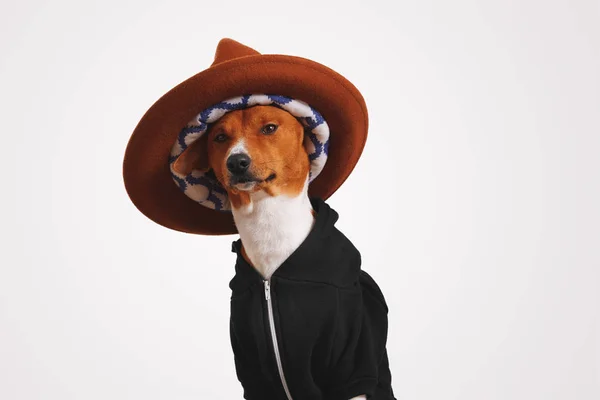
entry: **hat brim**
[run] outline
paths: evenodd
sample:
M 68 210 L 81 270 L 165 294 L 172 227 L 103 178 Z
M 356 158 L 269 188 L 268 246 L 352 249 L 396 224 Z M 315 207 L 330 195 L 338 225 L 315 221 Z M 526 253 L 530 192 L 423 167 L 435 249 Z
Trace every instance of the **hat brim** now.
M 146 216 L 160 225 L 182 232 L 209 235 L 223 235 L 237 232 L 231 213 L 215 210 L 202 206 L 182 193 L 172 179 L 168 160 L 171 148 L 182 128 L 200 111 L 227 98 L 252 93 L 263 93 L 283 95 L 304 101 L 320 112 L 328 123 L 331 133 L 327 163 L 321 173 L 309 186 L 309 195 L 326 199 L 332 195 L 350 175 L 360 157 L 366 141 L 368 126 L 368 115 L 364 99 L 354 85 L 338 73 L 323 65 L 304 58 L 284 55 L 251 55 L 220 63 L 197 74 L 176 86 L 160 98 L 144 115 L 134 130 L 126 149 L 123 166 L 123 176 L 127 193 L 136 207 Z

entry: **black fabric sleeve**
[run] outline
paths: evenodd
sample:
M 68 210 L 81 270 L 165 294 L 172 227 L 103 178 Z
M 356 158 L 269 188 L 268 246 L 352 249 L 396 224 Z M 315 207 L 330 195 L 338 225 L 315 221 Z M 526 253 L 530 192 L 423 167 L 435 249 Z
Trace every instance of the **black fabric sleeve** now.
M 392 378 L 389 366 L 389 362 L 386 348 L 388 331 L 388 307 L 382 292 L 374 280 L 365 271 L 361 271 L 360 275 L 360 279 L 363 295 L 363 304 L 369 315 L 372 326 L 371 333 L 378 370 L 377 376 L 378 380 L 377 386 L 374 395 L 375 399 L 395 399 L 391 385 Z
M 379 366 L 384 359 L 387 334 L 387 307 L 379 289 L 373 280 L 367 275 L 361 271 L 360 278 L 352 288 L 338 288 L 338 318 L 335 335 L 330 358 L 330 370 L 332 371 L 328 393 L 325 398 L 333 400 L 348 400 L 358 395 L 365 394 L 371 399 L 374 395 L 378 386 Z
M 358 395 L 366 394 L 368 399 L 374 395 L 377 384 L 378 365 L 382 356 L 380 348 L 380 344 L 376 343 L 377 337 L 373 331 L 373 324 L 378 322 L 371 317 L 369 308 L 365 307 L 364 300 L 367 300 L 360 283 L 358 281 L 355 286 L 348 288 L 338 288 L 338 304 L 337 325 L 330 358 L 330 369 L 331 373 L 327 393 L 324 398 L 335 400 L 348 400 Z

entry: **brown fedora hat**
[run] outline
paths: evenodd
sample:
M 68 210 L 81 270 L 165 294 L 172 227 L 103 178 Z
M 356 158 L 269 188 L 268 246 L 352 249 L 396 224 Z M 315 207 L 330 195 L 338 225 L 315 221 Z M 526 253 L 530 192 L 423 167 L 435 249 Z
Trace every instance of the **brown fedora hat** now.
M 123 167 L 123 174 L 126 190 L 133 203 L 146 216 L 157 223 L 175 230 L 190 233 L 210 235 L 232 234 L 237 232 L 231 212 L 204 207 L 185 195 L 174 182 L 169 165 L 170 151 L 182 128 L 199 112 L 226 99 L 246 94 L 259 93 L 270 93 L 285 96 L 303 101 L 318 110 L 329 125 L 330 135 L 327 161 L 322 171 L 309 185 L 309 196 L 326 199 L 336 191 L 351 173 L 361 154 L 366 141 L 368 126 L 368 115 L 364 99 L 355 86 L 342 76 L 324 65 L 307 59 L 288 55 L 262 54 L 233 40 L 225 38 L 219 42 L 212 65 L 173 88 L 152 105 L 137 125 L 126 148 Z

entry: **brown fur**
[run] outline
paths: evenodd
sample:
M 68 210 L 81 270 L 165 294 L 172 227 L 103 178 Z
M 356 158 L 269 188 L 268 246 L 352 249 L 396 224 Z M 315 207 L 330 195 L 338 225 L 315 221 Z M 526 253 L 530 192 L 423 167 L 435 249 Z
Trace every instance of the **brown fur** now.
M 227 190 L 233 206 L 237 208 L 251 201 L 249 192 L 239 190 L 229 184 L 230 176 L 226 166 L 227 156 L 230 149 L 242 139 L 247 152 L 251 159 L 250 173 L 262 181 L 254 186 L 253 191 L 263 190 L 271 196 L 285 194 L 294 196 L 299 194 L 302 189 L 310 167 L 307 153 L 303 145 L 304 127 L 288 112 L 272 106 L 255 106 L 249 108 L 230 112 L 221 117 L 202 138 L 190 145 L 180 156 L 175 166 L 178 172 L 187 174 L 193 169 L 205 170 L 212 168 L 218 180 Z M 265 135 L 261 130 L 266 124 L 275 124 L 278 128 L 273 134 Z M 220 134 L 228 135 L 226 142 L 215 142 L 215 137 Z M 271 174 L 276 174 L 275 179 L 267 182 L 263 181 Z

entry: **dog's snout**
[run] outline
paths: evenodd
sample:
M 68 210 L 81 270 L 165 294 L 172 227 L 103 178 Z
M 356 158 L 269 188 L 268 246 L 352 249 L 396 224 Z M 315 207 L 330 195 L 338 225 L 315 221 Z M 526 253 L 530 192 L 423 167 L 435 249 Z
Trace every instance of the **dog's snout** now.
M 228 157 L 226 164 L 228 169 L 231 173 L 235 175 L 239 175 L 245 173 L 248 169 L 251 163 L 250 157 L 246 154 L 242 153 L 237 153 L 239 154 L 234 154 Z

